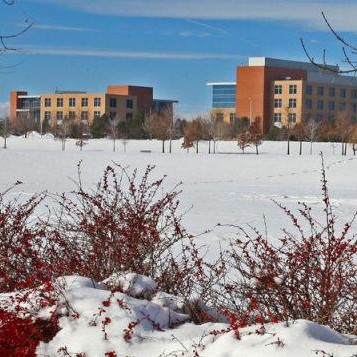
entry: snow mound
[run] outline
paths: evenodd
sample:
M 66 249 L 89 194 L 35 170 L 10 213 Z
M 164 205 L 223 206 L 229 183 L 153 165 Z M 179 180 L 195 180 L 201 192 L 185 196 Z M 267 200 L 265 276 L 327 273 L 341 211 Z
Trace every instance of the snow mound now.
M 130 296 L 139 298 L 141 297 L 145 298 L 150 299 L 157 287 L 156 282 L 149 277 L 134 273 L 128 273 L 124 274 L 113 274 L 102 282 L 108 286 L 112 289 L 119 289 Z

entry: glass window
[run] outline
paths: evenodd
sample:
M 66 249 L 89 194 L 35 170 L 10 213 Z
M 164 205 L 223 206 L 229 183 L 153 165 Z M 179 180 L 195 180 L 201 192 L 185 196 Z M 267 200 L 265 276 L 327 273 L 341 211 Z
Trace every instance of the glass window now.
M 94 118 L 100 118 L 101 116 L 101 115 L 100 111 L 94 111 Z
M 346 109 L 346 102 L 340 102 L 339 105 L 339 110 L 341 111 L 345 111 Z
M 297 92 L 297 85 L 293 84 L 295 85 L 289 85 L 289 94 L 296 94 Z
M 117 99 L 115 98 L 110 98 L 110 106 L 111 108 L 115 108 L 117 105 Z
M 45 107 L 51 107 L 51 98 L 45 98 Z
M 61 111 L 57 111 L 56 116 L 57 121 L 59 121 L 63 120 L 63 112 Z
M 307 109 L 311 109 L 312 107 L 312 100 L 310 99 L 306 99 L 305 102 L 305 106 Z
M 289 122 L 295 123 L 296 121 L 296 113 L 289 113 Z
M 308 95 L 312 95 L 312 86 L 311 85 L 307 85 L 306 88 L 306 94 Z
M 341 98 L 345 98 L 346 96 L 346 89 L 345 88 L 341 88 L 340 91 L 340 96 Z
M 282 85 L 274 85 L 274 94 L 282 94 Z
M 323 114 L 319 113 L 319 115 L 318 113 L 316 117 L 317 121 L 319 121 L 319 122 L 323 120 Z
M 57 107 L 63 107 L 63 98 L 57 98 Z
M 223 113 L 217 113 L 216 116 L 216 121 L 222 122 L 224 118 L 224 117 Z
M 234 122 L 236 119 L 236 114 L 234 113 L 230 113 L 229 117 L 230 115 L 230 123 L 234 123 Z
M 49 111 L 45 111 L 44 120 L 50 121 L 51 119 L 51 112 Z
M 324 87 L 320 86 L 317 87 L 317 92 L 318 96 L 323 96 L 324 94 Z
M 94 107 L 100 107 L 101 105 L 101 98 L 97 97 L 95 98 L 94 99 Z
M 280 99 L 275 98 L 277 99 L 274 99 L 274 108 L 282 108 L 282 99 L 278 98 Z
M 133 113 L 126 113 L 126 120 L 130 120 L 133 119 Z
M 133 100 L 131 99 L 127 99 L 126 104 L 126 106 L 128 109 L 132 109 L 133 107 Z
M 74 120 L 76 117 L 75 111 L 69 111 L 69 119 Z
M 88 111 L 82 111 L 81 114 L 81 120 L 83 121 L 87 121 L 88 119 Z
M 82 107 L 87 107 L 88 105 L 88 98 L 82 98 L 81 103 Z
M 357 112 L 357 107 L 356 103 L 352 103 L 351 106 L 351 110 L 354 114 L 355 113 Z
M 69 98 L 69 107 L 75 107 L 76 103 L 76 99 L 74 98 Z
M 324 108 L 324 101 L 322 100 L 318 100 L 317 105 L 317 109 L 319 110 L 323 110 Z
M 356 99 L 357 97 L 357 90 L 351 90 L 351 97 L 352 99 Z
M 296 108 L 297 102 L 295 98 L 290 98 L 289 101 L 289 108 Z
M 276 123 L 280 123 L 282 118 L 282 114 L 280 113 L 274 113 L 274 122 Z
M 110 112 L 109 115 L 110 119 L 114 119 L 116 116 L 116 112 Z
M 330 101 L 329 104 L 329 110 L 335 110 L 335 102 L 334 101 Z
M 335 95 L 335 88 L 331 87 L 329 89 L 329 95 L 330 97 L 334 97 Z

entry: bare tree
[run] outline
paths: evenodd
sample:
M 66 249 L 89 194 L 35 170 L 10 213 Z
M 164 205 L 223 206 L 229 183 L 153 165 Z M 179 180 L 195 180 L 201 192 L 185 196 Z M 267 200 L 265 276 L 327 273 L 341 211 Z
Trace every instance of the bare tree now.
M 116 116 L 115 116 L 111 118 L 110 117 L 106 125 L 106 131 L 108 135 L 112 140 L 113 144 L 113 152 L 117 151 L 116 150 L 116 141 L 118 138 L 118 125 L 120 121 L 120 119 Z
M 295 125 L 293 129 L 293 134 L 295 137 L 299 142 L 299 155 L 302 155 L 302 143 L 305 139 L 307 135 L 307 130 L 306 123 L 303 121 L 301 121 Z
M 36 119 L 33 114 L 34 113 L 28 112 L 20 112 L 14 120 L 13 128 L 16 134 L 20 135 L 24 135 L 25 138 L 27 138 L 29 133 L 36 130 L 37 128 L 37 123 Z
M 66 141 L 68 137 L 72 127 L 74 121 L 73 119 L 68 117 L 69 116 L 65 116 L 59 125 L 58 123 L 57 126 L 57 132 L 61 140 L 62 147 L 62 151 L 65 151 L 66 145 Z
M 246 131 L 239 134 L 238 133 L 237 142 L 238 147 L 242 150 L 243 154 L 245 153 L 245 149 L 251 145 L 251 144 L 249 136 L 249 132 L 247 131 Z
M 150 111 L 145 118 L 144 127 L 145 131 L 149 134 L 150 138 L 153 138 L 162 141 L 162 153 L 165 153 L 165 141 L 169 140 L 172 134 L 172 113 L 164 110 L 159 112 Z
M 263 138 L 261 130 L 262 127 L 261 122 L 262 122 L 260 117 L 258 117 L 250 124 L 249 131 L 249 138 L 250 142 L 256 149 L 256 154 L 258 155 L 259 153 L 258 148 L 262 143 L 262 138 Z
M 311 116 L 307 119 L 306 124 L 306 137 L 310 143 L 310 155 L 312 155 L 313 143 L 317 140 L 319 133 L 321 125 L 319 121 L 318 123 L 313 116 Z
M 3 137 L 4 142 L 3 144 L 3 148 L 6 149 L 7 147 L 7 140 L 10 135 L 11 130 L 10 129 L 10 121 L 8 117 L 6 116 L 5 116 L 1 119 L 0 120 L 0 136 Z
M 349 141 L 349 142 L 351 146 L 353 151 L 353 155 L 356 156 L 357 146 L 357 124 L 354 124 L 350 134 Z

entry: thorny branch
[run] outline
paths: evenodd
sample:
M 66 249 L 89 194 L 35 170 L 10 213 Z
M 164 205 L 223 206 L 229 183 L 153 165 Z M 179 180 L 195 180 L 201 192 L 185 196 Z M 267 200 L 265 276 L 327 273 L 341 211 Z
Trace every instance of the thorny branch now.
M 333 35 L 342 45 L 342 50 L 344 61 L 352 68 L 343 70 L 338 67 L 340 66 L 332 66 L 327 64 L 326 57 L 326 49 L 323 50 L 323 56 L 322 63 L 317 63 L 314 58 L 310 53 L 307 48 L 302 38 L 299 38 L 304 52 L 310 62 L 321 70 L 331 72 L 342 74 L 355 73 L 357 72 L 357 67 L 352 61 L 348 52 L 349 50 L 354 55 L 357 51 L 357 47 L 346 41 L 341 35 L 336 32 L 330 23 L 323 11 L 321 13 L 324 20 L 328 28 Z
M 11 34 L 0 34 L 0 54 L 11 51 L 15 51 L 18 49 L 11 47 L 7 46 L 7 40 L 15 38 L 20 36 L 25 33 L 33 26 L 34 22 L 29 23 L 27 19 L 26 19 L 25 23 L 27 24 L 25 28 L 18 32 Z M 0 0 L 3 4 L 11 6 L 15 4 L 15 0 Z

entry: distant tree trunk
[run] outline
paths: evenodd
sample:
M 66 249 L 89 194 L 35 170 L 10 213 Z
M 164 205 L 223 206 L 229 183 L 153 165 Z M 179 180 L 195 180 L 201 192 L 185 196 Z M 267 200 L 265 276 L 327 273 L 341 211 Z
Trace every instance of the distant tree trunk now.
M 165 140 L 162 140 L 162 153 L 165 153 Z
M 208 153 L 211 154 L 211 140 L 208 140 L 209 144 L 208 149 Z
M 259 152 L 258 149 L 258 145 L 254 145 L 256 146 L 256 153 L 258 156 Z
M 215 155 L 216 151 L 216 141 L 213 141 L 213 152 Z
M 288 137 L 287 144 L 287 155 L 290 155 L 290 137 Z
M 356 149 L 357 151 L 356 145 L 354 142 L 352 146 L 353 153 L 354 157 L 356 154 Z
M 300 140 L 299 154 L 300 155 L 302 155 L 302 140 Z
M 199 141 L 197 139 L 196 144 L 196 152 L 198 155 L 198 145 Z

